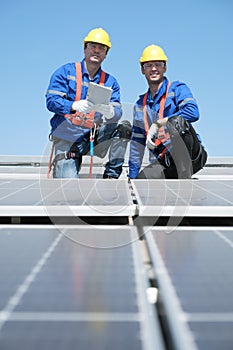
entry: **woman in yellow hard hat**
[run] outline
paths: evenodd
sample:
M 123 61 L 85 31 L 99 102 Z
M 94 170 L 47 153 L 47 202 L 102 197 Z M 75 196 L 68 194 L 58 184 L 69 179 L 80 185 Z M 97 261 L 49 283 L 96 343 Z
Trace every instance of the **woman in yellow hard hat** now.
M 141 71 L 148 83 L 148 91 L 140 96 L 134 107 L 133 128 L 133 133 L 130 145 L 129 168 L 129 178 L 191 178 L 192 174 L 201 169 L 204 165 L 207 158 L 207 154 L 201 143 L 199 135 L 196 134 L 191 124 L 199 119 L 199 113 L 198 106 L 188 86 L 184 83 L 179 81 L 169 82 L 165 75 L 167 68 L 167 56 L 160 46 L 152 44 L 148 46 L 144 49 L 140 58 Z M 141 170 L 142 159 L 144 155 L 145 147 L 149 149 L 149 158 L 150 164 Z
M 105 166 L 103 178 L 118 178 L 122 171 L 127 142 L 122 142 L 121 133 L 127 132 L 131 131 L 131 125 L 123 123 L 118 125 L 122 112 L 120 97 L 120 87 L 115 77 L 103 71 L 101 65 L 111 47 L 111 42 L 108 34 L 103 28 L 95 28 L 88 33 L 84 39 L 84 59 L 80 62 L 68 63 L 57 69 L 51 77 L 46 96 L 47 108 L 54 114 L 50 121 L 51 125 L 51 137 L 55 151 L 55 157 L 53 163 L 53 177 L 58 177 L 62 178 L 69 177 L 73 178 L 78 177 L 79 172 L 82 161 L 82 156 L 87 154 L 90 149 L 90 139 L 95 142 L 95 154 L 98 154 L 101 158 L 105 156 L 110 146 L 109 156 L 109 160 Z M 112 89 L 110 103 L 94 104 L 87 99 L 88 86 L 90 82 L 103 85 Z M 96 127 L 98 127 L 98 133 L 96 133 Z

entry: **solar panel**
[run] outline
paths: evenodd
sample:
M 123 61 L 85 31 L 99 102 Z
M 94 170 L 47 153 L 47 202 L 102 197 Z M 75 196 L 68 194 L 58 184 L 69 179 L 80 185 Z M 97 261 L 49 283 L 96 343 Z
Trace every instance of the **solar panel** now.
M 26 159 L 14 157 L 9 159 L 0 156 L 0 349 L 9 350 L 54 349 L 62 350 L 77 349 L 109 349 L 178 350 L 232 350 L 233 306 L 231 299 L 233 287 L 233 281 L 231 272 L 233 240 L 233 189 L 232 158 L 209 159 L 207 165 L 191 180 L 128 180 L 126 166 L 119 180 L 102 180 L 103 164 L 94 163 L 93 176 L 89 179 L 89 157 L 83 164 L 79 179 L 46 179 L 47 159 L 31 157 Z M 226 227 L 215 226 L 217 222 Z M 41 222 L 51 223 L 41 226 Z
M 135 214 L 135 206 L 132 200 L 126 179 L 116 181 L 112 180 L 107 181 L 103 179 L 14 179 L 16 180 L 1 179 L 0 184 L 1 198 L 0 196 L 1 216 L 21 215 L 34 216 L 38 215 L 43 216 L 81 216 L 85 215 L 92 216 L 130 216 Z
M 202 350 L 211 349 L 221 349 L 228 350 L 232 349 L 233 339 L 233 302 L 232 298 L 233 284 L 232 268 L 233 264 L 233 228 L 216 227 L 160 228 L 144 228 L 145 235 L 160 289 L 160 293 L 166 319 L 173 331 L 173 341 L 179 349 L 196 349 Z
M 137 203 L 137 209 L 126 179 L 115 181 L 107 181 L 103 179 L 55 179 L 51 180 L 43 179 L 1 179 L 0 184 L 1 196 L 0 200 L 1 212 L 1 216 L 19 215 L 62 216 L 135 216 L 138 210 L 139 216 L 233 216 L 233 181 L 229 180 L 222 181 L 190 180 L 132 180 L 132 184 Z
M 233 216 L 233 180 L 218 181 L 194 180 L 133 180 L 132 184 L 136 197 L 138 200 L 139 215 L 144 216 L 218 216 Z
M 42 226 L 34 227 L 22 226 L 6 226 L 0 230 L 0 274 L 1 278 L 0 301 L 1 308 L 0 317 L 0 349 L 22 349 L 26 350 L 39 349 L 103 349 L 152 349 L 157 348 L 163 350 L 164 346 L 154 308 L 147 300 L 146 291 L 148 285 L 140 251 L 138 238 L 134 227 L 122 227 L 114 228 L 105 226 L 97 228 L 89 227 L 66 227 Z
M 212 167 L 207 167 L 199 171 L 197 178 L 203 179 L 201 178 L 209 179 L 213 179 L 217 177 L 222 178 L 220 179 L 226 178 L 233 179 L 233 168 L 231 167 L 218 167 L 220 168 Z

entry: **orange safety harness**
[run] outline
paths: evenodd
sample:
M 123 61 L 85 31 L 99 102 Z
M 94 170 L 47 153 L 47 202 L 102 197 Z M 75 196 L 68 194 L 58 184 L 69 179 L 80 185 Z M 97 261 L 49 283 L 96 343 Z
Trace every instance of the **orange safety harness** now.
M 93 146 L 94 148 L 94 141 L 96 129 L 96 125 L 94 125 L 94 119 L 95 111 L 93 110 L 89 114 L 85 114 L 78 112 L 73 113 L 75 114 L 65 114 L 64 117 L 68 119 L 75 125 L 88 128 L 90 129 L 90 147 L 91 151 L 90 153 L 91 157 L 90 170 L 89 177 L 93 176 L 92 175 L 92 168 L 94 151 Z M 75 64 L 76 70 L 76 92 L 75 101 L 79 101 L 81 99 L 82 85 L 82 75 L 81 64 L 82 63 L 78 62 Z M 50 178 L 50 175 L 53 162 L 52 161 L 54 150 L 54 144 L 53 142 L 52 146 L 48 165 L 47 178 Z M 99 84 L 104 85 L 106 77 L 106 73 L 102 70 L 101 72 Z M 93 126 L 94 128 L 93 133 L 92 130 Z
M 88 128 L 91 129 L 93 128 L 95 111 L 94 110 L 87 114 L 81 113 L 76 111 L 75 113 L 71 114 L 65 114 L 64 117 L 68 119 L 75 125 Z M 81 64 L 82 63 L 78 62 L 74 65 L 76 66 L 76 92 L 75 101 L 79 101 L 81 99 L 82 85 L 82 77 Z M 104 85 L 106 77 L 106 73 L 102 70 L 101 72 L 99 84 Z
M 155 143 L 155 145 L 157 148 L 160 144 L 164 143 L 170 139 L 170 136 L 168 132 L 166 130 L 165 132 L 164 126 L 161 126 L 159 129 L 157 139 L 156 137 Z M 148 91 L 144 96 L 143 101 L 143 108 L 144 120 L 144 124 L 146 135 L 147 136 L 149 129 L 148 117 L 146 104 L 148 95 Z M 160 102 L 159 117 L 159 119 L 162 119 L 164 116 L 164 108 L 169 89 L 172 82 L 168 82 L 167 88 L 165 93 L 163 95 Z M 162 152 L 159 156 L 161 159 L 168 149 L 166 146 Z

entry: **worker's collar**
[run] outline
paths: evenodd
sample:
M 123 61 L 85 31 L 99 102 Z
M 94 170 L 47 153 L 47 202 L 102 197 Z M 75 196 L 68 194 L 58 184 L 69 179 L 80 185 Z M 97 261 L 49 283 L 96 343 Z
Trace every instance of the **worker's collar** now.
M 152 98 L 152 94 L 151 93 L 149 88 L 148 90 L 148 94 L 147 101 L 150 102 L 160 99 L 165 92 L 166 94 L 167 83 L 168 85 L 168 80 L 164 75 L 164 79 L 162 83 L 162 84 L 155 94 L 154 98 Z
M 95 78 L 90 79 L 89 74 L 86 68 L 85 64 L 85 60 L 84 58 L 81 62 L 82 72 L 82 76 L 88 78 L 88 80 L 94 81 L 92 82 L 98 81 L 100 80 L 101 72 L 101 66 L 98 70 L 94 77 Z

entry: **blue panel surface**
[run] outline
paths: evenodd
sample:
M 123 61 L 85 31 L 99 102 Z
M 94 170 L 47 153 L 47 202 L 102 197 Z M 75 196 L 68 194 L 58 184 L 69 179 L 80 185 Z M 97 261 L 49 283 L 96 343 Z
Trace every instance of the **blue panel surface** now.
M 0 348 L 5 350 L 58 349 L 63 350 L 78 349 L 116 349 L 128 350 L 131 345 L 134 349 L 151 350 L 156 346 L 163 350 L 163 342 L 155 310 L 147 299 L 146 290 L 149 285 L 143 265 L 136 228 L 128 226 L 117 227 L 107 226 L 99 227 L 89 226 L 24 226 L 12 225 L 0 227 L 0 280 L 1 284 L 0 295 Z
M 51 179 L 27 180 L 23 179 L 9 180 L 0 179 L 0 216 L 37 216 L 86 216 L 126 216 L 135 214 L 135 207 L 131 197 L 127 180 L 120 180 L 116 181 L 112 180 L 94 179 Z
M 233 276 L 232 272 L 233 260 L 233 228 L 223 228 L 187 227 L 178 227 L 176 228 L 148 228 L 146 235 L 149 249 L 154 265 L 155 272 L 158 276 L 158 281 L 163 287 L 167 286 L 168 299 L 173 300 L 173 304 L 179 304 L 179 310 L 177 314 L 170 312 L 168 307 L 165 315 L 171 323 L 185 321 L 187 326 L 191 331 L 192 336 L 200 350 L 211 349 L 231 349 L 233 342 Z M 164 299 L 163 302 L 165 305 L 169 301 Z M 176 297 L 172 296 L 174 292 Z M 161 265 L 163 272 L 161 273 Z
M 133 180 L 133 186 L 135 195 L 138 200 L 139 211 L 139 215 L 144 216 L 217 216 L 228 216 L 233 217 L 233 180 L 217 181 L 196 180 Z

